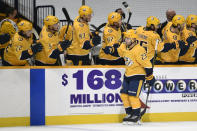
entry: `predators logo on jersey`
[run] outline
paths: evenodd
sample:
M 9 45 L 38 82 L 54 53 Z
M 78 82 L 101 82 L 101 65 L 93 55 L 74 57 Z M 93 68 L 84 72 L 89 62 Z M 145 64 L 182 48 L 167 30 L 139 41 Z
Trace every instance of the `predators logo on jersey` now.
M 83 45 L 85 41 L 90 41 L 90 36 L 91 32 L 90 34 L 89 24 L 83 23 L 81 23 L 79 19 L 79 16 L 75 18 L 73 26 L 73 38 L 72 45 L 68 48 L 67 49 L 67 53 L 70 55 L 76 55 L 81 56 L 88 55 L 90 51 L 90 48 L 89 50 L 85 49 L 83 49 Z M 83 28 L 81 25 L 83 24 Z
M 141 77 L 146 75 L 146 72 L 144 68 L 150 68 L 151 70 L 152 66 L 152 65 L 149 59 L 146 59 L 148 58 L 144 56 L 146 56 L 146 52 L 144 48 L 138 44 L 133 47 L 132 49 L 128 49 L 125 44 L 120 44 L 122 45 L 118 48 L 117 49 L 119 56 L 124 58 L 125 60 L 126 67 L 125 76 L 128 77 Z
M 127 66 L 131 66 L 133 63 L 133 61 L 128 57 L 124 57 L 126 67 Z
M 114 46 L 115 43 L 117 47 L 118 46 L 119 46 L 122 39 L 121 38 L 121 31 L 120 29 L 116 30 L 111 27 L 107 24 L 104 29 L 103 36 L 103 42 L 102 47 L 103 49 L 107 46 Z M 105 54 L 103 50 L 101 50 L 100 49 L 99 57 L 100 59 L 109 60 L 116 60 L 120 58 L 118 57 L 116 57 L 109 54 Z

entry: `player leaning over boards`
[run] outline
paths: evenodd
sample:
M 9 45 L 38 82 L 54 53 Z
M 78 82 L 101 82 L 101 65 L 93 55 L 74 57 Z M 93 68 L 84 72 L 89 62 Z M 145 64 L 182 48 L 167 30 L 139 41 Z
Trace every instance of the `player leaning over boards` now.
M 155 49 L 156 41 L 160 42 L 161 44 L 161 39 L 158 33 L 156 32 L 160 25 L 160 21 L 157 17 L 151 16 L 150 15 L 147 19 L 146 23 L 146 27 L 143 27 L 143 26 L 136 29 L 137 35 L 138 36 L 137 39 L 139 44 L 143 47 L 144 47 L 147 53 L 147 56 L 149 60 L 153 63 L 153 59 L 155 54 Z
M 158 62 L 165 64 L 177 64 L 178 62 L 179 56 L 181 56 L 185 54 L 188 49 L 188 47 L 189 46 L 185 45 L 185 42 L 181 40 L 181 35 L 180 35 L 182 30 L 184 29 L 185 21 L 184 17 L 180 15 L 177 15 L 173 17 L 171 25 L 170 25 L 164 30 L 163 39 L 164 43 L 172 43 L 171 47 L 173 48 L 167 52 L 163 53 L 159 53 L 158 56 Z M 172 44 L 175 43 L 177 44 Z
M 40 34 L 40 38 L 39 42 L 42 44 L 43 48 L 44 49 L 40 52 L 36 54 L 35 60 L 35 64 L 38 66 L 54 66 L 59 65 L 59 64 L 57 60 L 60 54 L 69 47 L 71 43 L 69 40 L 61 41 L 60 42 L 59 35 L 59 19 L 55 16 L 47 16 L 44 20 L 44 25 Z
M 137 36 L 134 31 L 134 30 L 131 29 L 124 33 L 125 38 L 125 42 L 121 44 L 122 45 L 118 48 L 111 46 L 106 46 L 105 48 L 105 52 L 117 57 L 123 57 L 125 61 L 126 69 L 123 82 L 122 88 L 120 92 L 121 93 L 121 97 L 127 115 L 123 120 L 123 122 L 139 123 L 141 117 L 140 114 L 141 105 L 139 97 L 141 90 L 146 77 L 146 82 L 151 86 L 154 84 L 155 80 L 153 73 L 152 63 L 150 61 L 147 56 L 146 50 L 139 44 L 137 44 L 137 39 L 136 41 Z
M 124 65 L 124 60 L 122 58 L 115 56 L 109 55 L 111 54 L 106 54 L 104 50 L 103 49 L 107 46 L 112 46 L 119 47 L 121 43 L 122 38 L 121 37 L 121 28 L 120 30 L 121 24 L 121 15 L 119 13 L 113 12 L 108 15 L 108 22 L 105 27 L 104 29 L 103 36 L 103 42 L 102 47 L 99 54 L 99 63 L 103 65 Z
M 93 11 L 92 10 L 89 6 L 85 6 L 85 5 L 80 7 L 78 12 L 79 14 L 80 15 L 76 17 L 73 24 L 73 39 L 72 44 L 67 50 L 67 59 L 72 61 L 73 63 L 73 65 L 90 65 L 90 61 L 89 57 L 90 49 L 95 46 L 96 46 L 101 43 L 101 38 L 98 34 L 94 33 L 91 33 L 89 28 L 89 24 L 88 24 L 91 20 Z
M 196 52 L 197 46 L 197 37 L 196 33 L 197 29 L 197 15 L 192 15 L 192 14 L 188 16 L 186 20 L 186 25 L 183 30 L 181 34 L 182 39 L 183 39 L 186 44 L 190 45 L 189 49 L 188 50 L 185 55 L 179 57 L 179 63 L 184 64 L 190 64 L 195 63 L 196 65 L 197 61 L 197 50 Z
M 4 57 L 3 62 L 2 62 L 4 66 L 19 66 L 28 65 L 28 63 L 27 59 L 32 57 L 32 56 L 38 52 L 40 52 L 42 49 L 43 48 L 41 44 L 31 45 L 33 44 L 32 27 L 32 23 L 28 22 L 29 21 L 22 20 L 18 25 L 18 32 L 14 34 L 14 35 L 8 46 L 5 48 L 4 53 Z

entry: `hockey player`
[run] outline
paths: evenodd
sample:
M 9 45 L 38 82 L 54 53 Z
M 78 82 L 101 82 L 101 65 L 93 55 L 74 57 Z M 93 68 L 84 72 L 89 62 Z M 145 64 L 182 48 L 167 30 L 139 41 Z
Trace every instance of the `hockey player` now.
M 41 44 L 31 45 L 33 44 L 32 29 L 32 25 L 30 22 L 23 20 L 18 24 L 18 32 L 16 33 L 15 34 L 9 44 L 4 51 L 4 55 L 3 64 L 5 66 L 19 66 L 28 65 L 28 63 L 27 59 L 32 57 L 32 55 L 36 54 L 36 53 L 41 51 L 42 50 L 42 46 Z
M 148 59 L 153 63 L 153 59 L 155 54 L 155 47 L 156 41 L 162 42 L 161 41 L 161 39 L 157 32 L 156 32 L 157 30 L 160 26 L 160 20 L 157 18 L 153 16 L 149 16 L 147 19 L 146 23 L 146 27 L 140 27 L 136 29 L 137 34 L 138 38 L 136 39 L 138 39 L 138 43 L 145 48 L 145 51 L 146 49 Z
M 146 78 L 146 82 L 151 86 L 155 83 L 155 79 L 153 75 L 153 71 L 152 64 L 149 59 L 148 59 L 146 50 L 139 44 L 137 44 L 137 39 L 136 41 L 137 35 L 132 31 L 128 30 L 125 34 L 124 32 L 125 40 L 125 42 L 121 44 L 119 48 L 111 46 L 107 46 L 105 47 L 105 51 L 114 56 L 120 57 L 124 58 L 126 67 L 123 83 L 121 91 L 120 89 L 121 97 L 127 115 L 123 120 L 123 122 L 139 123 L 141 117 L 140 114 L 140 109 L 141 105 L 139 97 L 143 83 Z
M 178 62 L 179 54 L 180 56 L 184 54 L 186 50 L 185 47 L 186 47 L 184 42 L 181 39 L 181 38 L 180 34 L 184 27 L 185 21 L 184 17 L 180 15 L 177 15 L 173 17 L 172 21 L 172 25 L 165 29 L 163 36 L 163 39 L 164 43 L 172 43 L 172 49 L 167 52 L 163 53 L 159 53 L 158 56 L 158 60 L 163 63 L 166 64 L 176 64 Z M 174 42 L 175 44 L 175 45 L 173 44 Z M 164 45 L 165 47 L 165 44 Z
M 0 23 L 0 55 L 2 59 L 3 57 L 4 49 L 8 46 L 9 42 L 14 35 L 17 31 L 18 30 L 17 27 L 16 23 L 10 19 L 3 19 Z
M 120 31 L 121 23 L 121 17 L 119 13 L 113 12 L 108 15 L 108 22 L 105 27 L 104 29 L 103 36 L 103 42 L 102 47 L 99 54 L 99 63 L 102 65 L 124 65 L 124 59 L 120 58 L 121 57 L 113 56 L 111 55 L 106 53 L 104 49 L 105 49 L 106 46 L 114 46 L 119 47 L 122 39 L 121 36 L 121 29 Z
M 40 34 L 40 39 L 39 41 L 42 45 L 44 47 L 42 51 L 36 54 L 35 60 L 35 64 L 39 66 L 52 66 L 59 65 L 58 61 L 57 61 L 60 54 L 69 47 L 71 43 L 69 40 L 61 41 L 60 42 L 59 35 L 59 19 L 55 16 L 47 16 L 44 20 L 44 25 L 42 30 Z
M 76 17 L 73 24 L 73 39 L 72 44 L 67 50 L 67 59 L 72 61 L 73 63 L 73 65 L 90 65 L 90 61 L 89 57 L 90 49 L 95 46 L 96 46 L 101 43 L 101 38 L 98 34 L 94 33 L 91 33 L 89 28 L 89 24 L 88 24 L 91 20 L 93 11 L 92 10 L 89 6 L 86 6 L 84 5 L 80 7 L 78 12 L 79 14 L 80 15 Z
M 195 31 L 196 33 L 197 27 L 197 16 L 192 14 L 188 16 L 186 20 L 186 25 L 183 30 L 181 34 L 181 36 L 184 41 L 189 47 L 188 51 L 184 55 L 179 57 L 179 63 L 189 64 L 193 63 L 197 63 L 197 53 L 196 48 L 197 50 L 197 37 Z

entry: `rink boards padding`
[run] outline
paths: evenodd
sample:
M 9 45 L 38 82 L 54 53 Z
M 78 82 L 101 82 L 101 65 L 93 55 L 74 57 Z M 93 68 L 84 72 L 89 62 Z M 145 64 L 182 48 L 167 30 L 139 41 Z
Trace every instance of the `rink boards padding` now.
M 61 67 L 0 67 L 0 81 L 1 85 L 0 92 L 0 126 L 17 126 L 42 125 L 78 124 L 101 123 L 117 123 L 121 121 L 125 114 L 119 92 L 121 88 L 124 72 L 125 70 L 123 66 L 65 66 Z M 174 121 L 197 121 L 197 113 L 196 109 L 197 103 L 197 65 L 183 65 L 185 66 L 170 65 L 166 66 L 156 66 L 154 70 L 154 74 L 157 80 L 155 86 L 151 88 L 147 112 L 142 119 L 145 122 Z M 144 104 L 145 102 L 147 89 L 143 88 L 141 92 L 140 98 Z

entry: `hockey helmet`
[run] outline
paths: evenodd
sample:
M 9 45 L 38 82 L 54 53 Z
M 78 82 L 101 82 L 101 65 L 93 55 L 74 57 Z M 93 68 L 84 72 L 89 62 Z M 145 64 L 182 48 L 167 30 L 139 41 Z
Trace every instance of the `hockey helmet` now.
M 33 26 L 32 23 L 28 22 L 30 21 L 23 20 L 19 22 L 18 25 L 18 30 L 21 31 L 25 31 L 23 32 L 27 31 L 32 30 Z
M 176 26 L 181 25 L 185 23 L 185 18 L 181 15 L 175 15 L 172 20 L 173 27 L 174 26 Z
M 135 30 L 133 29 L 131 29 L 125 32 L 123 32 L 124 38 L 131 38 L 132 39 L 133 38 L 137 38 L 137 35 Z
M 191 27 L 192 24 L 196 24 L 197 26 L 197 15 L 194 15 L 192 14 L 188 16 L 186 20 L 186 24 Z
M 84 5 L 80 7 L 78 12 L 80 17 L 84 16 L 85 14 L 85 16 L 90 15 L 94 12 L 93 11 L 91 7 Z
M 9 33 L 12 37 L 18 30 L 16 23 L 9 19 L 5 19 L 1 21 L 0 26 L 0 33 Z
M 154 25 L 155 27 L 160 25 L 160 20 L 158 18 L 153 16 L 149 16 L 147 19 L 146 27 L 151 27 L 149 26 Z
M 59 21 L 59 19 L 55 16 L 48 16 L 46 17 L 45 17 L 44 21 L 44 25 L 48 27 L 49 25 L 53 25 L 58 23 Z
M 116 22 L 118 23 L 121 19 L 121 15 L 120 14 L 116 12 L 113 12 L 109 14 L 108 17 L 108 21 L 110 25 L 113 25 L 115 21 Z

